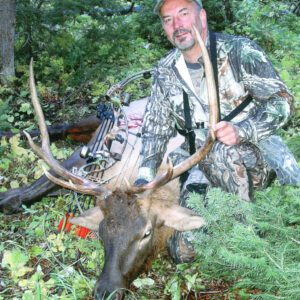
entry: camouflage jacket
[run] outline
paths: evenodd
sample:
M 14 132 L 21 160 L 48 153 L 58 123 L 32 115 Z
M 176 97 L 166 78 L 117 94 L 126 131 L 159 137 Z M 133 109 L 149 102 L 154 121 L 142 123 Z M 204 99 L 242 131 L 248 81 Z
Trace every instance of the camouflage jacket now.
M 258 145 L 259 141 L 271 135 L 286 122 L 290 114 L 293 98 L 285 85 L 281 80 L 263 51 L 252 41 L 246 38 L 216 33 L 217 60 L 221 117 L 222 118 L 229 114 L 232 110 L 245 100 L 249 93 L 254 100 L 240 113 L 231 121 L 238 127 L 241 138 Z M 185 128 L 183 102 L 183 89 L 188 93 L 193 126 L 196 128 L 196 123 L 208 124 L 208 101 L 205 76 L 202 65 L 199 74 L 201 81 L 201 95 L 196 94 L 191 78 L 182 54 L 178 49 L 174 49 L 164 58 L 160 61 L 155 69 L 151 95 L 148 101 L 145 114 L 143 128 L 142 159 L 138 177 L 150 180 L 155 176 L 157 169 L 160 165 L 170 138 L 176 134 L 175 124 L 180 128 Z M 206 46 L 209 50 L 209 38 Z

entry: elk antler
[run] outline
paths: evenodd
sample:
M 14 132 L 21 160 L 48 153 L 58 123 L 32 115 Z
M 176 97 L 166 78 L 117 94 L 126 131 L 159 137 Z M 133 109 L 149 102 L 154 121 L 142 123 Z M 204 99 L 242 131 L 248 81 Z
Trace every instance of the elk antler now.
M 136 193 L 140 193 L 150 189 L 157 188 L 165 184 L 169 181 L 179 176 L 197 164 L 204 159 L 211 149 L 213 145 L 215 140 L 215 136 L 212 127 L 218 122 L 219 116 L 219 109 L 217 99 L 217 94 L 213 71 L 212 65 L 209 56 L 208 52 L 202 39 L 196 27 L 192 26 L 194 31 L 202 53 L 203 58 L 206 77 L 209 102 L 209 118 L 210 124 L 209 133 L 203 146 L 195 153 L 187 159 L 174 167 L 174 168 L 165 172 L 161 175 L 157 176 L 149 183 L 145 185 L 138 187 L 132 187 L 131 190 Z
M 41 147 L 37 146 L 33 141 L 30 135 L 25 131 L 24 132 L 28 140 L 31 147 L 36 154 L 48 164 L 56 174 L 69 181 L 65 181 L 61 179 L 54 176 L 48 172 L 44 170 L 46 175 L 49 179 L 55 183 L 64 187 L 72 190 L 78 192 L 91 195 L 98 195 L 101 193 L 109 192 L 106 189 L 85 178 L 83 178 L 74 174 L 59 164 L 59 163 L 53 156 L 50 149 L 50 142 L 46 124 L 43 112 L 37 96 L 36 88 L 34 79 L 33 68 L 33 61 L 31 58 L 30 67 L 30 76 L 29 80 L 31 96 L 32 103 L 34 107 L 35 113 L 38 119 L 38 123 L 41 135 L 42 145 Z

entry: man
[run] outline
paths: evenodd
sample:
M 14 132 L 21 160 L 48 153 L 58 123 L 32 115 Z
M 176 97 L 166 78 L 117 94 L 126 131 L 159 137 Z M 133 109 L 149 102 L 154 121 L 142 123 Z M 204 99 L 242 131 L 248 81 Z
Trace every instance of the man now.
M 201 51 L 193 29 L 195 25 L 210 52 L 213 53 L 212 43 L 215 38 L 221 118 L 225 117 L 243 102 L 251 96 L 252 100 L 239 114 L 229 121 L 221 121 L 215 125 L 214 129 L 217 140 L 211 151 L 202 162 L 191 170 L 183 180 L 180 202 L 185 207 L 189 192 L 194 191 L 205 193 L 206 185 L 219 187 L 228 192 L 234 193 L 246 200 L 251 200 L 252 189 L 263 188 L 270 182 L 271 174 L 275 171 L 280 182 L 284 184 L 300 184 L 300 171 L 294 158 L 280 138 L 274 135 L 275 131 L 285 123 L 290 115 L 293 98 L 277 74 L 263 51 L 254 43 L 246 38 L 210 33 L 207 26 L 206 13 L 202 6 L 201 0 L 158 0 L 154 10 L 160 17 L 163 29 L 168 39 L 176 48 L 159 62 L 155 70 L 151 96 L 147 104 L 143 127 L 143 135 L 142 158 L 136 185 L 140 185 L 152 180 L 161 162 L 168 140 L 176 133 L 176 128 L 181 132 L 185 130 L 189 121 L 195 135 L 194 142 L 188 136 L 184 144 L 170 155 L 174 166 L 192 154 L 193 142 L 198 149 L 203 144 L 208 125 L 208 99 Z M 176 262 L 190 262 L 194 257 L 189 235 L 176 233 L 170 241 L 170 252 Z M 188 101 L 188 107 L 183 103 Z

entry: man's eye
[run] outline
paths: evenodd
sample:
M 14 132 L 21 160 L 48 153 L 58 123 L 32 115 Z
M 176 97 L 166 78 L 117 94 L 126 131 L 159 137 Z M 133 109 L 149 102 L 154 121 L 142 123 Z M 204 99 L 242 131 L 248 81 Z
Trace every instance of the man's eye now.
M 189 15 L 190 14 L 186 11 L 183 12 L 182 11 L 180 15 L 184 17 Z
M 165 18 L 164 20 L 163 18 L 163 23 L 166 24 L 170 23 L 171 22 L 171 18 Z

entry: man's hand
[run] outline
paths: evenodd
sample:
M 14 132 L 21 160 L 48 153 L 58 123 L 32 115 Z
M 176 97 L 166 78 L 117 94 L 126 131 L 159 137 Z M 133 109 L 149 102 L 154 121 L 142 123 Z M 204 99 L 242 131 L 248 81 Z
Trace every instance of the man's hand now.
M 234 145 L 239 144 L 240 140 L 239 132 L 238 131 L 237 127 L 232 124 L 232 123 L 224 121 L 222 121 L 213 126 L 213 130 L 214 130 L 216 137 L 217 140 L 227 145 Z

